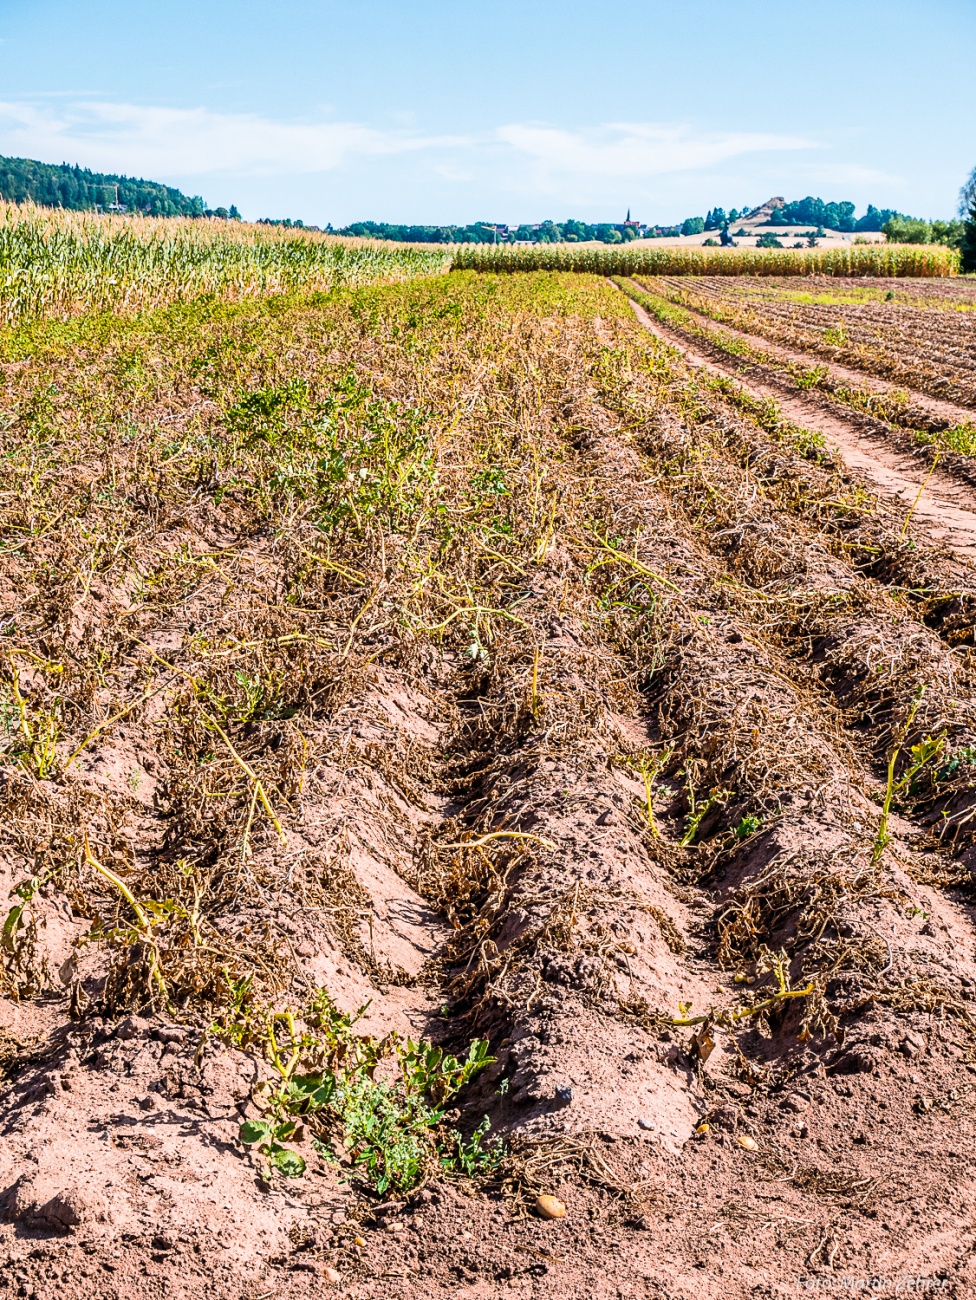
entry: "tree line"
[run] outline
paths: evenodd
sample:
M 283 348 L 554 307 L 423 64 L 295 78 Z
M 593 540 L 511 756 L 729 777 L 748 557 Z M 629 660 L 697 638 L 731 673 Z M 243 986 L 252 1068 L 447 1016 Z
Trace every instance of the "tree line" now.
M 589 223 L 573 219 L 562 222 L 547 220 L 540 223 L 514 226 L 479 221 L 468 225 L 417 225 L 367 221 L 353 223 L 334 232 L 343 235 L 417 243 L 566 243 L 594 241 L 612 244 L 639 238 L 672 238 L 712 232 L 724 234 L 723 243 L 728 243 L 731 225 L 749 217 L 756 210 L 715 207 L 704 216 L 692 216 L 672 225 L 650 225 L 641 222 Z M 816 226 L 820 231 L 881 232 L 890 221 L 915 221 L 892 209 L 879 209 L 870 204 L 862 217 L 856 218 L 854 204 L 848 201 L 830 202 L 809 196 L 773 210 L 767 223 L 770 227 L 804 225 Z M 917 238 L 910 242 L 947 242 L 940 238 L 921 240 Z
M 533 225 L 523 224 L 513 228 L 499 223 L 479 222 L 462 225 L 432 226 L 366 221 L 353 223 L 340 229 L 335 234 L 403 242 L 446 244 L 512 242 L 549 243 L 596 241 L 608 243 L 618 243 L 638 237 L 643 228 L 636 223 L 601 223 L 591 224 L 572 219 L 561 223 L 549 220 Z
M 32 202 L 41 205 L 76 211 L 104 210 L 138 212 L 153 216 L 217 217 L 227 219 L 241 219 L 237 207 L 209 209 L 201 196 L 189 197 L 176 188 L 159 183 L 120 175 L 96 173 L 76 165 L 43 163 L 36 160 L 0 156 L 0 199 L 14 203 Z
M 590 223 L 574 219 L 559 222 L 549 219 L 540 223 L 511 226 L 501 223 L 477 222 L 466 225 L 417 225 L 368 221 L 353 223 L 333 232 L 342 235 L 404 242 L 457 244 L 470 243 L 567 243 L 596 241 L 608 244 L 621 244 L 637 238 L 673 237 L 692 235 L 722 228 L 740 214 L 733 208 L 728 219 L 723 209 L 719 208 L 705 218 L 696 215 L 673 225 L 648 225 L 642 222 Z

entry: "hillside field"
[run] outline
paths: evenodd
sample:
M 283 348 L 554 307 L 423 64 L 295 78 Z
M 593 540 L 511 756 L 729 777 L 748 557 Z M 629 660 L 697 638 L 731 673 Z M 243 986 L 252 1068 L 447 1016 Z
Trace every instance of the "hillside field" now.
M 878 1278 L 871 1293 L 976 1291 L 976 570 L 976 287 L 939 248 L 867 248 L 774 261 L 762 273 L 730 274 L 716 258 L 570 269 L 462 269 L 461 254 L 213 224 L 40 216 L 9 209 L 0 248 L 0 1294 L 63 1300 L 371 1298 L 777 1300 Z

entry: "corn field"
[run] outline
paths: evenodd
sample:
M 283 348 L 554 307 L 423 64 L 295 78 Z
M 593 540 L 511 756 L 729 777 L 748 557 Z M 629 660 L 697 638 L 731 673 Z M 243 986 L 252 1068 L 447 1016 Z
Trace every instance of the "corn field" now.
M 311 291 L 400 279 L 446 270 L 445 251 L 340 239 L 308 231 L 220 222 L 80 214 L 0 204 L 0 321 L 10 324 L 43 316 L 68 316 L 84 311 L 126 311 L 146 309 L 209 294 L 232 299 L 300 290 Z
M 723 249 L 623 247 L 596 248 L 563 244 L 526 247 L 499 247 L 488 245 L 465 245 L 456 247 L 451 268 L 496 272 L 527 271 L 568 271 L 609 275 L 662 275 L 863 276 L 930 278 L 951 276 L 959 272 L 958 254 L 947 247 L 924 245 L 868 245 L 845 248 L 798 250 Z

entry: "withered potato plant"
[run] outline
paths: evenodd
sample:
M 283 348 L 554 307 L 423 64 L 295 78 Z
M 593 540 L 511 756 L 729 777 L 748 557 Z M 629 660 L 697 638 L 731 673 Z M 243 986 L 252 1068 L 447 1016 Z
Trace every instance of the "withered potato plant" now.
M 244 1047 L 267 1045 L 268 1015 L 309 995 L 295 929 L 312 917 L 377 986 L 418 978 L 378 961 L 370 944 L 371 901 L 352 868 L 355 834 L 374 833 L 398 871 L 452 925 L 451 937 L 423 976 L 441 983 L 463 1037 L 524 1025 L 551 985 L 572 980 L 589 1007 L 644 1029 L 699 1020 L 621 991 L 631 920 L 648 916 L 677 960 L 687 944 L 665 909 L 644 895 L 628 865 L 637 859 L 680 896 L 698 890 L 713 908 L 707 934 L 713 960 L 750 983 L 735 1006 L 705 1012 L 705 1023 L 823 1041 L 866 997 L 912 1004 L 912 954 L 887 949 L 863 908 L 912 905 L 879 826 L 882 801 L 928 835 L 948 875 L 971 841 L 976 723 L 970 654 L 974 609 L 968 577 L 844 470 L 819 440 L 729 383 L 685 370 L 675 352 L 641 329 L 616 286 L 588 274 L 453 274 L 397 284 L 231 301 L 203 297 L 132 316 L 91 314 L 19 324 L 0 338 L 3 480 L 0 486 L 0 846 L 18 888 L 4 935 L 4 992 L 26 998 L 57 985 L 38 957 L 32 901 L 57 894 L 90 923 L 84 950 L 103 954 L 84 980 L 65 973 L 76 1015 L 156 1005 Z M 391 680 L 424 701 L 432 736 L 370 728 L 377 697 Z M 329 819 L 353 789 L 360 802 L 340 825 Z M 958 1008 L 952 989 L 924 995 Z

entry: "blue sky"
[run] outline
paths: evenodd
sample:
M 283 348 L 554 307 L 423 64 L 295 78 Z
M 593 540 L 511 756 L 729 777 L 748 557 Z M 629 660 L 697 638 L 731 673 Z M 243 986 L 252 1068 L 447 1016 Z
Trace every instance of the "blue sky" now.
M 750 4 L 646 0 L 628 5 L 526 0 L 333 3 L 329 0 L 0 0 L 0 152 L 161 179 L 218 205 L 236 202 L 246 217 L 290 216 L 321 224 L 367 218 L 438 223 L 479 220 L 620 219 L 628 206 L 643 220 L 669 222 L 721 206 L 755 205 L 773 194 L 871 202 L 928 217 L 952 215 L 959 187 L 976 161 L 976 0 L 771 0 Z

